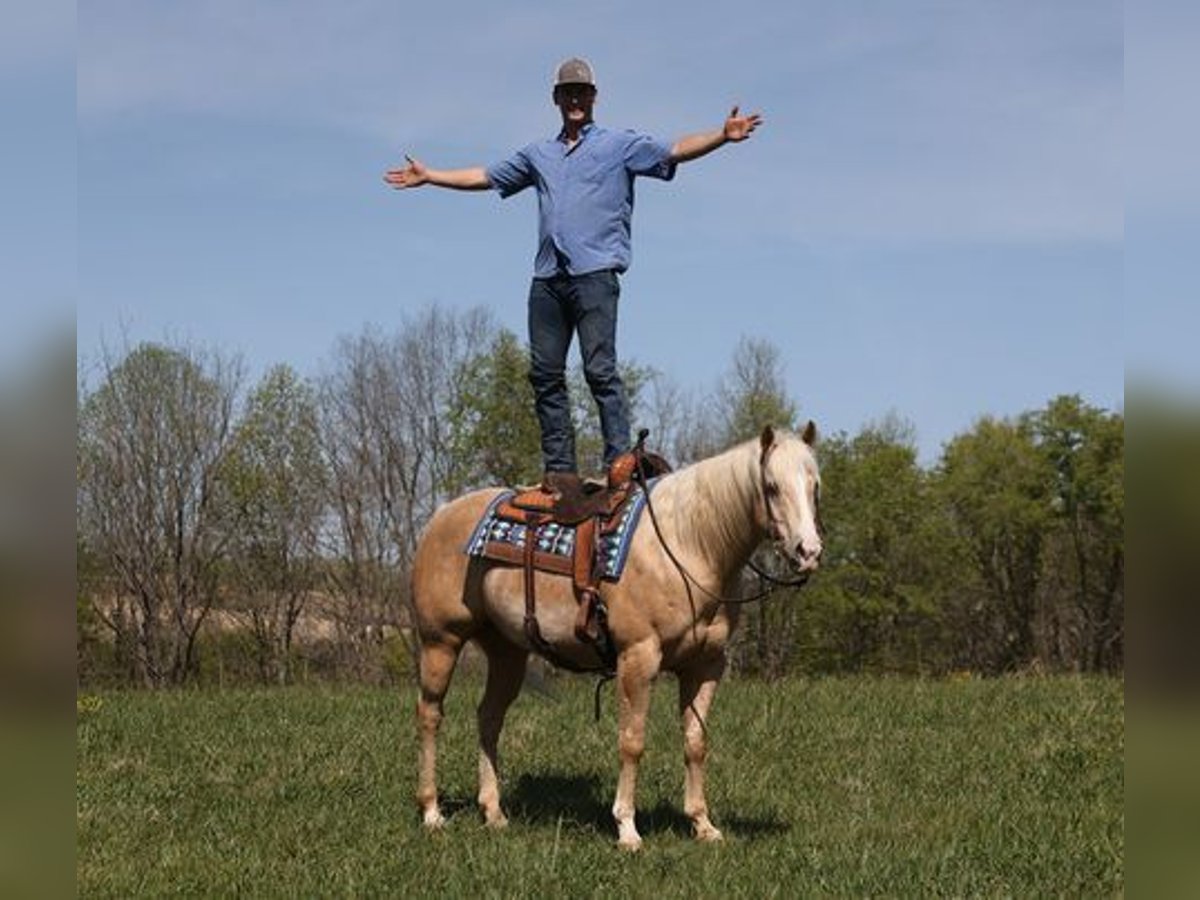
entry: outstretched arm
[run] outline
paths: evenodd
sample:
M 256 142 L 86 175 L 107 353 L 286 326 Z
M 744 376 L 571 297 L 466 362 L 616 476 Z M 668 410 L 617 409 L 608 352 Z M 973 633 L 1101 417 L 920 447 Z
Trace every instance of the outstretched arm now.
M 753 113 L 745 116 L 739 115 L 739 108 L 735 105 L 721 129 L 687 136 L 678 140 L 672 148 L 671 157 L 674 162 L 685 162 L 704 156 L 728 142 L 739 142 L 747 139 L 762 122 L 761 114 Z
M 384 175 L 384 181 L 396 189 L 401 189 L 417 187 L 427 184 L 460 190 L 485 190 L 491 187 L 485 169 L 481 167 L 447 170 L 436 170 L 428 168 L 418 161 L 406 155 L 407 167 L 390 170 Z

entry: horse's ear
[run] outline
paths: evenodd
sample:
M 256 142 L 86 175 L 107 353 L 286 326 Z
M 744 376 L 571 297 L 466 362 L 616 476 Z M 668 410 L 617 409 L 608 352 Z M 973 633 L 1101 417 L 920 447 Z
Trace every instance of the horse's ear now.
M 805 426 L 801 435 L 803 442 L 811 447 L 815 444 L 817 437 L 817 430 L 814 422 L 810 419 Z
M 760 435 L 760 442 L 761 452 L 765 454 L 775 442 L 775 433 L 773 427 L 768 424 L 763 429 Z

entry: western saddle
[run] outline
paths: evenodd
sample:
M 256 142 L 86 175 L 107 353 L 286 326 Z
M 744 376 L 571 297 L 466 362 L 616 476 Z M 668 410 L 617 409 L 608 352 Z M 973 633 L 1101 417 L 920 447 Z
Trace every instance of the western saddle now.
M 615 671 L 616 653 L 607 625 L 607 608 L 599 592 L 602 571 L 598 551 L 601 537 L 614 531 L 635 491 L 649 479 L 672 471 L 665 458 L 642 447 L 648 431 L 642 430 L 634 449 L 611 462 L 605 482 L 584 481 L 575 475 L 545 479 L 541 485 L 515 494 L 496 508 L 497 517 L 526 527 L 523 548 L 512 547 L 510 562 L 518 562 L 524 566 L 525 615 L 523 628 L 532 648 L 555 665 L 572 671 L 594 671 L 561 656 L 542 636 L 536 619 L 535 570 L 570 576 L 578 607 L 574 628 L 576 638 L 594 647 L 607 674 Z M 570 558 L 537 553 L 535 530 L 551 522 L 576 529 L 573 548 Z

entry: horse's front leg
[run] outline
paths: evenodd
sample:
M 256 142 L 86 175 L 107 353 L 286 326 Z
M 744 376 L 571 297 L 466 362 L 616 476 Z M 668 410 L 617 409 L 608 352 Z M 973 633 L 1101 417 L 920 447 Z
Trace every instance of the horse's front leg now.
M 479 785 L 478 802 L 486 823 L 490 828 L 501 828 L 507 825 L 507 819 L 501 808 L 498 769 L 498 743 L 507 710 L 520 692 L 527 664 L 528 653 L 525 649 L 509 643 L 494 632 L 480 637 L 479 642 L 486 654 L 488 663 L 485 691 L 477 712 L 479 743 Z
M 692 820 L 695 837 L 701 841 L 717 841 L 722 839 L 722 834 L 712 823 L 709 816 L 704 787 L 707 746 L 706 724 L 709 710 L 718 684 L 726 667 L 723 655 L 719 659 L 706 661 L 679 672 L 679 700 L 683 726 L 685 769 L 684 813 Z
M 618 846 L 628 850 L 638 850 L 642 844 L 635 823 L 635 796 L 638 765 L 644 751 L 646 718 L 649 708 L 652 680 L 657 675 L 662 654 L 656 643 L 645 641 L 623 650 L 618 658 L 617 675 L 619 713 L 619 739 L 620 773 L 612 812 L 618 829 Z

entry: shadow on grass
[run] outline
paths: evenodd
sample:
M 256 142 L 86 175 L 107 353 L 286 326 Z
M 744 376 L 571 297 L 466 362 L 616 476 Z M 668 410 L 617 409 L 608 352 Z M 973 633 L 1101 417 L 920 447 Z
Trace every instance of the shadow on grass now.
M 531 825 L 556 825 L 560 820 L 600 832 L 615 831 L 611 810 L 612 798 L 603 792 L 601 779 L 595 775 L 568 775 L 551 773 L 537 775 L 523 774 L 507 796 L 507 806 L 510 817 Z M 677 806 L 661 801 L 651 809 L 639 808 L 637 814 L 638 829 L 643 836 L 667 833 L 690 838 L 692 831 L 691 822 Z M 787 833 L 792 826 L 772 815 L 765 817 L 732 816 L 718 816 L 718 824 L 730 837 L 748 840 L 762 839 Z
M 508 791 L 507 803 L 511 817 L 533 825 L 555 825 L 560 819 L 602 831 L 613 828 L 610 808 L 611 800 L 604 797 L 601 790 L 602 781 L 598 776 L 552 774 L 522 774 L 515 786 Z
M 717 816 L 716 823 L 728 835 L 735 838 L 751 841 L 780 836 L 791 831 L 791 824 L 782 820 L 772 814 L 764 817 L 748 817 L 735 815 Z
M 455 818 L 462 814 L 472 815 L 478 812 L 477 802 L 474 796 L 460 796 L 441 794 L 439 798 L 439 806 L 442 813 L 447 819 Z

